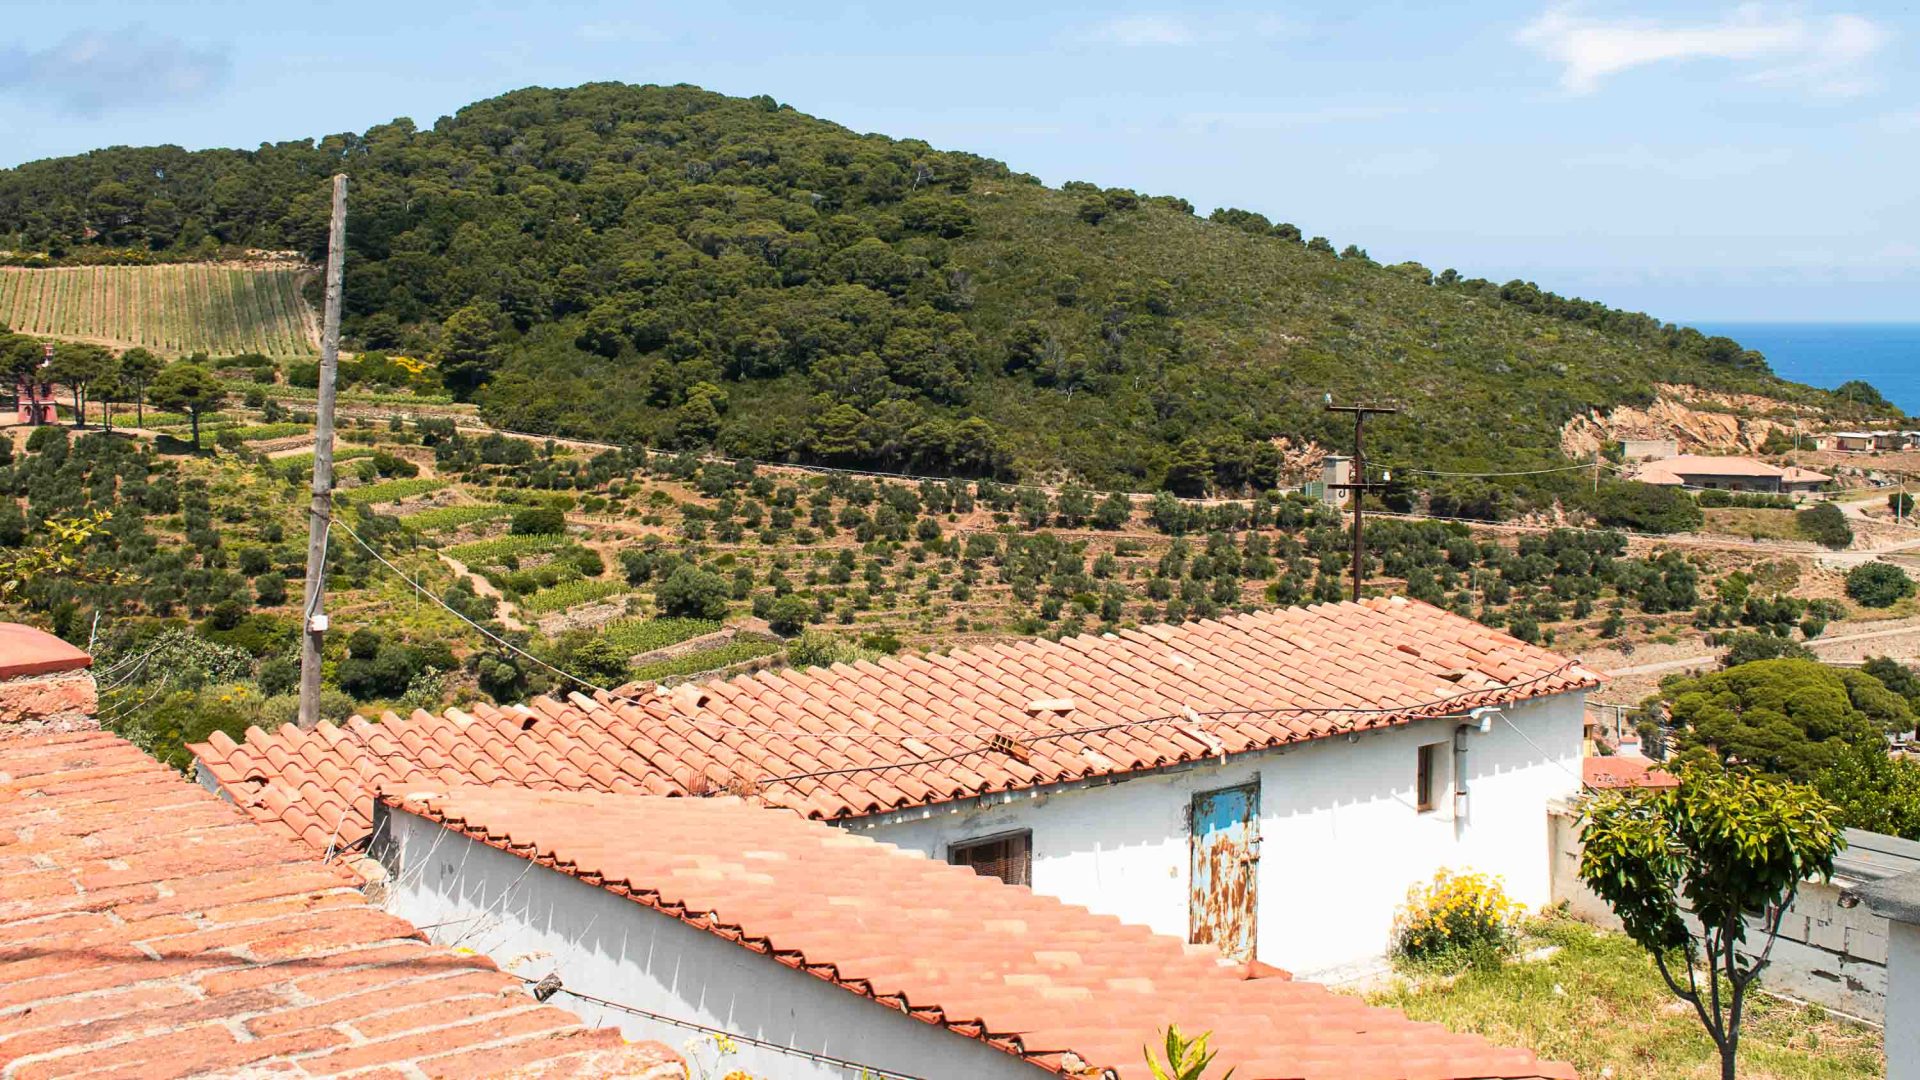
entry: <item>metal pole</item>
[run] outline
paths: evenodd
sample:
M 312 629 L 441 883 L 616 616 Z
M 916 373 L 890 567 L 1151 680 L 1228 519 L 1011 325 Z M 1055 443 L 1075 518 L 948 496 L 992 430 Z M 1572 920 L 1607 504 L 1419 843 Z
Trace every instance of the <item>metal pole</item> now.
M 1363 526 L 1364 502 L 1367 480 L 1363 442 L 1363 428 L 1366 411 L 1355 411 L 1355 460 L 1356 482 L 1363 486 L 1353 492 L 1354 517 L 1352 543 L 1352 599 L 1357 602 L 1361 599 L 1364 553 Z
M 335 390 L 344 267 L 347 176 L 334 175 L 316 415 L 314 461 L 305 590 L 305 617 L 300 674 L 298 726 L 312 729 L 318 722 L 323 637 L 328 623 L 322 607 L 326 558 L 332 508 Z

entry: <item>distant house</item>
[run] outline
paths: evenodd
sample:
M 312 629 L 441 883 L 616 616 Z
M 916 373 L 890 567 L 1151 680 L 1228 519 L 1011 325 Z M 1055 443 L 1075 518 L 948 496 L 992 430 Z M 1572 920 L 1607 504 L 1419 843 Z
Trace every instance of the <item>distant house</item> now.
M 1621 450 L 1625 461 L 1646 461 L 1673 458 L 1679 453 L 1677 440 L 1672 438 L 1664 439 L 1621 439 Z
M 1872 437 L 1872 447 L 1876 450 L 1901 450 L 1907 448 L 1909 441 L 1907 434 L 1902 431 L 1875 432 Z
M 1870 432 L 1848 431 L 1827 433 L 1819 437 L 1820 449 L 1847 452 L 1868 452 L 1874 449 L 1874 434 Z
M 1586 692 L 1601 678 L 1576 662 L 1421 602 L 1395 598 L 1248 613 L 1194 622 L 743 677 L 627 699 L 576 694 L 503 709 L 488 706 L 249 735 L 243 744 L 218 734 L 195 748 L 201 780 L 256 816 L 319 848 L 371 843 L 373 793 L 469 783 L 665 795 L 742 794 L 1168 934 L 1304 972 L 1378 958 L 1408 886 L 1446 867 L 1501 874 L 1514 897 L 1533 906 L 1549 899 L 1546 804 L 1577 790 Z
M 1798 467 L 1781 468 L 1751 458 L 1728 456 L 1683 455 L 1676 457 L 1650 462 L 1640 468 L 1632 477 L 1643 483 L 1701 489 L 1779 493 L 1812 491 L 1829 481 L 1831 477 Z
M 1831 481 L 1833 477 L 1794 465 L 1783 468 L 1780 483 L 1780 491 L 1787 493 L 1801 493 L 1818 491 Z

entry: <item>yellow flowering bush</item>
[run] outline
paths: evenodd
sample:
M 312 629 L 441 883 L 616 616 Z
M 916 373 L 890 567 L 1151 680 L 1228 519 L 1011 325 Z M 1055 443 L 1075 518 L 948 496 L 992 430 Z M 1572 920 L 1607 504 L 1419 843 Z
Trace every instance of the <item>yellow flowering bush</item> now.
M 1397 959 L 1420 964 L 1462 965 L 1501 957 L 1511 952 L 1518 938 L 1525 907 L 1507 895 L 1500 877 L 1479 873 L 1457 873 L 1443 868 L 1429 881 L 1413 885 L 1396 917 L 1393 932 L 1393 953 Z

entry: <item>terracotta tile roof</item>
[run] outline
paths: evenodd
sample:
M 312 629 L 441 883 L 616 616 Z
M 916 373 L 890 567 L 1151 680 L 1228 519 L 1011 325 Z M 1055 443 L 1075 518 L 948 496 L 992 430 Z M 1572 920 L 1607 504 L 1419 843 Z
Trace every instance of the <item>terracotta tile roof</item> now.
M 1678 778 L 1660 768 L 1658 763 L 1644 757 L 1626 756 L 1590 756 L 1582 760 L 1583 783 L 1591 789 L 1644 788 L 1670 788 L 1679 786 Z
M 383 799 L 496 847 L 576 877 L 920 1019 L 981 1040 L 1063 1075 L 1094 1075 L 1109 1066 L 1128 1080 L 1147 1076 L 1141 1051 L 1169 1021 L 1192 1033 L 1213 1031 L 1219 1071 L 1234 1066 L 1236 1078 L 1320 1080 L 1574 1077 L 1572 1068 L 1378 1008 L 1266 967 L 1258 979 L 1208 946 L 1195 946 L 839 829 L 735 798 L 680 799 L 472 787 Z
M 83 669 L 92 665 L 92 658 L 85 652 L 53 635 L 32 627 L 15 623 L 0 623 L 0 680 Z
M 1656 484 L 1682 484 L 1687 477 L 1705 476 L 1734 476 L 1781 479 L 1785 470 L 1751 458 L 1732 456 L 1680 455 L 1671 458 L 1659 459 L 1645 463 L 1633 478 L 1642 482 Z
M 319 847 L 357 839 L 369 828 L 373 789 L 474 783 L 651 794 L 743 793 L 820 818 L 855 817 L 990 793 L 1134 772 L 1185 761 L 1248 751 L 1598 685 L 1600 677 L 1571 660 L 1423 603 L 1394 598 L 1255 612 L 1214 621 L 1144 627 L 1119 634 L 997 644 L 953 653 L 748 676 L 631 701 L 575 694 L 503 709 L 488 706 L 301 729 L 251 730 L 240 745 L 220 734 L 191 748 L 212 778 L 251 814 Z
M 378 1067 L 391 1077 L 499 1075 L 521 1068 L 551 1068 L 550 1076 L 683 1075 L 651 1071 L 673 1055 L 659 1044 L 626 1046 L 614 1029 L 589 1030 L 564 1009 L 538 1005 L 489 961 L 427 944 L 414 926 L 368 905 L 345 873 L 316 859 L 311 850 L 262 828 L 117 737 L 96 731 L 9 740 L 0 759 L 0 1075 L 13 1080 L 81 1074 L 145 1078 L 266 1073 L 299 1077 Z

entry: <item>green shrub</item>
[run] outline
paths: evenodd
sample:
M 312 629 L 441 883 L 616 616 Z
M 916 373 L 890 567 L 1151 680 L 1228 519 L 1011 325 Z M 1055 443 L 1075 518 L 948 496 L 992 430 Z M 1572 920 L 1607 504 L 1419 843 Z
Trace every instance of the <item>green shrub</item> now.
M 815 604 L 798 594 L 790 594 L 775 600 L 767 617 L 771 630 L 785 637 L 790 637 L 800 633 L 806 628 L 815 608 Z
M 1838 550 L 1846 547 L 1853 541 L 1853 534 L 1843 511 L 1834 503 L 1822 503 L 1794 514 L 1796 526 L 1804 537 L 1831 549 Z
M 1864 606 L 1872 608 L 1885 608 L 1915 593 L 1915 583 L 1901 568 L 1888 563 L 1869 561 L 1850 570 L 1845 579 L 1845 590 L 1848 597 Z
M 1813 659 L 1813 654 L 1809 650 L 1785 637 L 1767 633 L 1742 632 L 1726 636 L 1719 640 L 1729 648 L 1723 660 L 1723 667 L 1730 668 L 1758 660 L 1785 659 Z
M 662 615 L 673 617 L 722 619 L 726 612 L 730 591 L 726 580 L 719 575 L 682 563 L 656 590 L 656 603 Z
M 1391 948 L 1396 959 L 1412 964 L 1457 967 L 1499 960 L 1511 952 L 1518 939 L 1524 907 L 1507 895 L 1500 878 L 1478 873 L 1456 874 L 1443 868 L 1428 882 L 1413 885 L 1395 919 Z
M 555 506 L 538 506 L 520 510 L 513 514 L 511 529 L 512 535 L 546 535 L 564 533 L 566 525 L 564 513 Z

